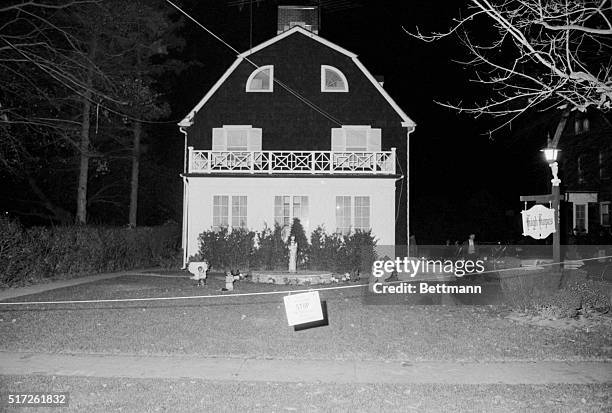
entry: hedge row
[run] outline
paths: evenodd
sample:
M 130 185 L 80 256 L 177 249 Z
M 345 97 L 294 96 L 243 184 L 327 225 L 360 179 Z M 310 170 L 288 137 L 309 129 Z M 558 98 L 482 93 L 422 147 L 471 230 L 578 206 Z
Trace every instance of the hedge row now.
M 152 266 L 172 267 L 178 265 L 180 256 L 180 228 L 176 225 L 134 228 L 120 227 L 70 226 L 23 228 L 18 221 L 0 217 L 0 287 L 30 284 L 53 276 L 70 277 L 85 274 L 127 270 L 139 267 Z
M 277 225 L 273 228 L 267 228 L 258 233 L 243 229 L 236 229 L 229 231 L 225 228 L 217 231 L 209 230 L 199 235 L 200 251 L 196 256 L 190 257 L 191 262 L 206 259 L 213 269 L 222 271 L 233 270 L 247 271 L 259 269 L 280 270 L 288 268 L 288 249 L 289 237 L 283 237 L 283 229 Z M 299 219 L 295 219 L 289 235 L 294 236 L 298 245 L 298 266 L 303 269 L 330 271 L 341 273 L 359 271 L 364 274 L 369 273 L 376 256 L 375 251 L 376 242 L 370 231 L 357 231 L 349 235 L 328 234 L 320 226 L 311 234 L 309 243 Z

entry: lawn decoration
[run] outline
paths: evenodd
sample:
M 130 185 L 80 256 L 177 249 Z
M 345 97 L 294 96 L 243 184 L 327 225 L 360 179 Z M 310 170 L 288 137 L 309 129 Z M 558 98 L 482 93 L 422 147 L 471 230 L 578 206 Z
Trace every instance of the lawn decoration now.
M 295 240 L 295 236 L 292 235 L 289 247 L 289 266 L 288 271 L 291 273 L 296 273 L 297 271 L 297 252 L 298 246 Z
M 235 277 L 230 271 L 226 271 L 225 278 L 225 288 L 222 288 L 222 291 L 233 291 Z
M 189 278 L 198 282 L 197 286 L 201 286 L 206 285 L 207 273 L 209 267 L 207 261 L 202 261 L 198 262 L 190 262 L 188 266 L 188 271 L 194 275 Z

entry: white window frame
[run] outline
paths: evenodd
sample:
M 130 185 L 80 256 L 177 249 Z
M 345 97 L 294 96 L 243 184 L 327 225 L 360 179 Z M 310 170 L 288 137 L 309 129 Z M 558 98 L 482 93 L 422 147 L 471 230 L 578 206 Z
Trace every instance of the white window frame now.
M 212 149 L 214 151 L 223 151 L 221 152 L 229 151 L 228 146 L 228 131 L 235 130 L 247 130 L 247 147 L 244 151 L 240 150 L 236 152 L 261 151 L 262 147 L 262 128 L 253 128 L 252 125 L 223 125 L 222 128 L 213 128 Z M 215 145 L 215 131 L 217 131 L 222 129 L 222 136 L 224 143 L 221 147 Z
M 232 228 L 248 228 L 248 196 L 244 195 L 231 195 L 231 204 L 229 208 L 230 212 L 229 222 L 230 222 Z M 234 223 L 235 219 L 239 219 L 244 218 L 243 222 Z M 239 212 L 236 216 L 234 213 L 234 208 L 237 207 Z M 244 214 L 240 213 L 243 209 Z M 243 203 L 240 201 L 244 201 Z
M 225 140 L 226 150 L 228 151 L 232 151 L 245 152 L 249 150 L 249 142 L 251 127 L 224 127 Z M 230 145 L 230 133 L 236 131 L 244 131 L 246 134 L 246 138 L 245 145 L 239 149 L 229 149 L 232 148 L 239 148 L 236 146 Z
M 236 228 L 248 228 L 248 195 L 240 195 L 214 194 L 212 197 L 212 206 L 213 204 L 212 213 L 212 226 L 213 230 L 217 231 L 224 227 L 229 229 Z M 234 219 L 233 209 L 234 205 L 234 200 L 237 198 L 244 198 L 244 208 L 245 212 L 244 219 L 244 225 L 234 225 L 233 221 Z M 223 221 L 228 221 L 225 223 L 221 223 L 221 225 L 215 225 L 215 198 L 225 199 L 227 202 L 227 215 L 220 215 Z M 237 216 L 242 217 L 242 214 Z
M 371 197 L 367 195 L 359 195 L 353 197 L 353 228 L 356 230 L 367 231 L 371 229 Z M 357 212 L 358 208 L 362 210 L 367 209 L 367 216 L 361 215 L 359 218 L 362 220 L 367 219 L 367 226 L 357 226 Z M 357 198 L 367 198 L 367 207 L 363 205 L 357 208 Z
M 282 227 L 291 227 L 295 218 L 299 218 L 302 225 L 306 233 L 308 233 L 309 226 L 310 204 L 310 200 L 308 195 L 274 195 L 274 224 L 278 223 Z M 282 218 L 284 222 L 285 215 L 284 212 L 284 200 L 285 196 L 289 198 L 288 209 L 288 224 L 283 223 L 277 221 L 277 217 L 281 216 L 276 214 L 276 199 L 281 197 L 283 212 Z M 295 215 L 296 198 L 299 198 L 300 202 L 299 203 L 301 212 L 299 217 Z M 305 204 L 302 202 L 305 197 L 307 202 Z M 306 209 L 306 213 L 304 214 L 304 209 Z M 304 219 L 304 215 L 306 215 L 306 219 Z
M 217 231 L 223 228 L 229 228 L 231 210 L 230 212 L 229 195 L 221 195 L 217 194 L 212 196 L 212 226 L 213 230 Z M 227 214 L 218 214 L 218 217 L 215 213 L 216 210 L 215 207 L 223 207 L 224 202 L 215 203 L 216 198 L 221 201 L 226 200 L 225 205 L 227 209 Z M 221 222 L 215 222 L 217 217 Z
M 367 231 L 371 229 L 372 222 L 371 218 L 372 214 L 372 197 L 369 195 L 357 195 L 353 196 L 347 195 L 337 195 L 335 198 L 335 207 L 336 211 L 335 215 L 336 223 L 334 233 L 338 234 L 347 235 L 352 233 L 357 230 Z M 357 210 L 356 205 L 356 198 L 367 198 L 368 202 L 367 211 L 368 211 L 367 220 L 368 227 L 356 225 Z M 338 212 L 339 208 L 338 203 L 338 198 L 342 198 L 349 198 L 349 212 L 350 216 L 348 228 L 343 226 L 339 226 L 339 219 Z
M 379 152 L 383 149 L 381 148 L 382 144 L 381 139 L 382 134 L 382 130 L 379 128 L 372 128 L 371 125 L 342 125 L 342 128 L 332 128 L 332 141 L 331 143 L 332 151 L 347 151 L 347 132 L 352 129 L 362 130 L 366 130 L 366 148 L 362 151 L 353 151 L 356 152 L 371 152 L 368 150 L 369 144 L 372 144 L 374 152 Z M 334 130 L 340 130 L 342 135 L 343 144 L 339 149 L 338 147 L 334 148 L 334 144 L 333 139 Z M 372 142 L 375 138 L 378 142 Z
M 349 91 L 349 87 L 347 79 L 345 75 L 338 68 L 328 65 L 321 65 L 321 92 L 330 93 L 345 93 Z M 341 78 L 344 84 L 344 89 L 326 89 L 326 71 L 328 70 L 334 72 Z
M 253 71 L 248 78 L 246 84 L 246 89 L 245 87 L 246 92 L 255 93 L 268 93 L 273 92 L 274 78 L 274 65 L 266 65 L 258 68 Z M 255 89 L 251 88 L 251 82 L 256 75 L 263 71 L 270 69 L 269 80 L 269 89 Z
M 573 206 L 573 228 L 579 228 L 577 222 L 577 206 L 584 206 L 584 212 L 585 210 L 584 219 L 584 228 L 583 228 L 588 234 L 588 203 L 574 203 Z
M 605 202 L 600 202 L 599 208 L 600 218 L 600 225 L 604 227 L 610 227 L 610 224 L 612 216 L 610 215 L 611 209 L 611 204 L 610 200 Z M 604 206 L 607 207 L 608 214 L 608 224 L 604 224 L 603 219 L 604 215 L 603 212 Z
M 348 195 L 336 195 L 335 199 L 335 231 L 333 231 L 337 234 L 347 235 L 351 233 L 353 229 L 353 219 L 354 215 L 353 210 L 353 197 Z M 338 203 L 339 203 L 339 198 L 348 198 L 349 205 L 348 206 L 348 215 L 349 213 L 348 222 L 348 227 L 344 226 L 340 226 L 339 217 L 339 211 L 341 208 Z M 342 207 L 344 211 L 346 205 L 345 203 Z M 346 215 L 342 218 L 346 221 Z

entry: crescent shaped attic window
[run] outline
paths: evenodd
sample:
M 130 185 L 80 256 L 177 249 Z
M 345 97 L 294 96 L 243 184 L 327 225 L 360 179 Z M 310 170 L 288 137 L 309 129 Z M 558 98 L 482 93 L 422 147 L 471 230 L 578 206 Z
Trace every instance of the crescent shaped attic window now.
M 246 84 L 246 92 L 273 92 L 273 65 L 268 65 L 266 66 L 262 66 L 254 70 L 249 77 Z
M 344 74 L 338 69 L 332 66 L 322 65 L 321 68 L 321 92 L 348 92 L 348 83 L 346 78 Z

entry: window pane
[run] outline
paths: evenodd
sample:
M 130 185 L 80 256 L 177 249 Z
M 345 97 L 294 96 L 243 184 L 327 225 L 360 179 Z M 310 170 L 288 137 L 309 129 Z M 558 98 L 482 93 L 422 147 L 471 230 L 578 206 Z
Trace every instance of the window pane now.
M 355 229 L 366 230 L 370 230 L 370 197 L 364 196 L 356 196 L 355 199 Z
M 275 223 L 281 226 L 286 226 L 290 225 L 290 219 L 291 221 L 290 212 L 290 196 L 275 196 Z
M 237 227 L 246 228 L 247 224 L 247 196 L 232 196 L 232 227 Z
M 575 205 L 575 209 L 576 227 L 577 227 L 581 230 L 582 230 L 586 228 L 586 205 L 582 204 L 577 204 Z
M 299 218 L 302 225 L 307 232 L 309 225 L 309 221 L 308 217 L 309 213 L 308 208 L 308 196 L 293 196 L 293 218 Z
M 346 151 L 367 151 L 367 130 L 362 128 L 356 129 L 346 128 Z
M 325 90 L 345 90 L 346 86 L 342 78 L 339 74 L 334 71 L 330 69 L 325 69 L 324 72 L 325 79 L 324 80 Z
M 228 196 L 215 195 L 213 198 L 213 228 L 217 229 L 228 226 L 228 214 L 229 210 L 228 205 Z
M 600 204 L 601 220 L 601 225 L 604 226 L 610 226 L 610 204 L 602 204 L 604 203 Z
M 336 233 L 346 234 L 350 233 L 351 225 L 351 196 L 336 196 Z
M 227 151 L 248 151 L 248 129 L 227 129 Z
M 257 91 L 255 90 L 260 90 L 264 91 L 271 90 L 271 71 L 269 67 L 260 71 L 251 79 L 248 90 Z

